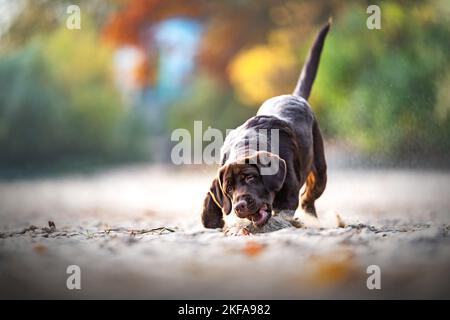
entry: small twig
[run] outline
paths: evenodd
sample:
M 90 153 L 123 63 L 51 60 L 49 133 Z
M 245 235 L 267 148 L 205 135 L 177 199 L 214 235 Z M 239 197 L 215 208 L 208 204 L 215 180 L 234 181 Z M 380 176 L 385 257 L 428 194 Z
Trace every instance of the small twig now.
M 158 232 L 158 234 L 162 234 L 165 231 L 171 232 L 175 232 L 175 230 L 165 227 L 156 227 L 158 228 L 149 229 L 135 230 L 134 233 L 137 234 L 143 234 L 155 232 Z

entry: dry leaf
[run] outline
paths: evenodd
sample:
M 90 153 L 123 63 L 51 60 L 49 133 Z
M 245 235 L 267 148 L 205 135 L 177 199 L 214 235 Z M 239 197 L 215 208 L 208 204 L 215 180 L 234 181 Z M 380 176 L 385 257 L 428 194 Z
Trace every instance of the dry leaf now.
M 348 250 L 338 250 L 324 255 L 317 255 L 310 257 L 310 258 L 306 267 L 308 281 L 311 285 L 323 287 L 331 286 L 344 281 L 350 277 L 354 273 L 355 263 L 352 252 Z
M 33 251 L 40 255 L 46 254 L 47 252 L 47 246 L 44 245 L 40 243 L 36 244 L 33 248 Z
M 253 257 L 260 255 L 264 250 L 265 246 L 264 245 L 254 241 L 248 241 L 243 249 L 243 253 L 248 256 Z

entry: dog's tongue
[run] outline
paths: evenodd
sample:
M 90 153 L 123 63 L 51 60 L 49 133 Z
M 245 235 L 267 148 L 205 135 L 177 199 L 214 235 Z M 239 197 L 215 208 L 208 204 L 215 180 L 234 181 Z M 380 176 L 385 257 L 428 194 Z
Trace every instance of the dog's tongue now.
M 259 211 L 258 213 L 252 216 L 252 220 L 255 225 L 258 226 L 262 224 L 267 218 L 269 214 L 267 211 L 267 207 L 265 204 Z

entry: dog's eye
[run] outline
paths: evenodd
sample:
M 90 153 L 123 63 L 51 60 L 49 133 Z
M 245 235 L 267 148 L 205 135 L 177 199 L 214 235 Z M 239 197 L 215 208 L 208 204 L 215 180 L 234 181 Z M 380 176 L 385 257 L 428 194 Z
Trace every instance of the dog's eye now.
M 255 180 L 257 178 L 253 175 L 247 175 L 245 179 L 247 183 L 248 182 L 251 182 Z
M 229 193 L 231 193 L 233 189 L 234 188 L 230 185 L 229 184 L 226 188 L 226 192 Z

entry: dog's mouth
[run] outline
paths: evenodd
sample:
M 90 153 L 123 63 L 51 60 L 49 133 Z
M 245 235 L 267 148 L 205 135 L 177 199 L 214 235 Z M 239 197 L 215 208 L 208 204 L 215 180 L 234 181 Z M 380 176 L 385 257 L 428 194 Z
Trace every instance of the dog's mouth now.
M 257 212 L 253 214 L 249 217 L 253 223 L 256 227 L 260 227 L 264 225 L 269 219 L 271 215 L 271 209 L 267 204 L 263 204 L 262 206 Z

